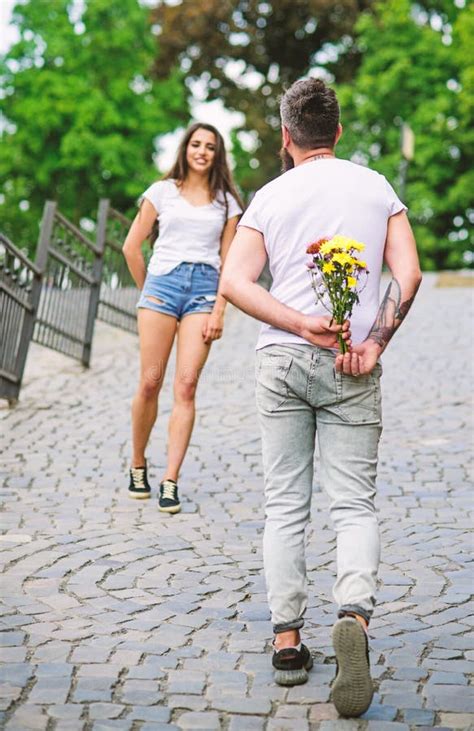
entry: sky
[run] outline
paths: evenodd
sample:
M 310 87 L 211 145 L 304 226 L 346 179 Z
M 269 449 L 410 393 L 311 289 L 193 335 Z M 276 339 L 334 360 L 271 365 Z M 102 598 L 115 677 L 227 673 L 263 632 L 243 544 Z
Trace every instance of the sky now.
M 230 140 L 230 131 L 244 120 L 240 113 L 227 111 L 219 100 L 208 103 L 196 100 L 192 104 L 192 112 L 195 120 L 210 123 L 217 127 L 229 146 Z M 10 25 L 12 10 L 16 0 L 0 0 L 0 54 L 4 54 L 17 39 L 18 35 L 15 28 Z M 183 130 L 179 130 L 161 137 L 158 144 L 158 153 L 155 161 L 161 170 L 165 170 L 172 165 L 177 147 Z M 197 98 L 201 95 L 197 88 Z

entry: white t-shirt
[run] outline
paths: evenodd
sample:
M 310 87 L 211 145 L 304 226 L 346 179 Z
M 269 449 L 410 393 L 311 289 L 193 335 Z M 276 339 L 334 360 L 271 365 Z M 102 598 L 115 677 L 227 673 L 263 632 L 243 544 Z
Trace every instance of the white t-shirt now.
M 157 212 L 159 220 L 159 235 L 154 244 L 153 254 L 148 265 L 148 271 L 154 275 L 164 275 L 183 262 L 192 262 L 209 264 L 219 271 L 221 264 L 219 251 L 221 236 L 226 219 L 224 195 L 221 191 L 212 203 L 201 206 L 194 206 L 181 195 L 175 181 L 171 180 L 164 180 L 153 183 L 141 196 L 150 201 Z M 234 197 L 227 192 L 226 196 L 228 205 L 227 219 L 238 215 L 243 211 Z
M 367 284 L 360 295 L 360 304 L 355 306 L 350 320 L 353 344 L 361 343 L 367 336 L 378 312 L 380 279 L 389 216 L 406 209 L 385 177 L 372 170 L 342 159 L 324 158 L 302 164 L 288 171 L 259 190 L 238 224 L 255 229 L 263 234 L 272 279 L 271 294 L 282 303 L 304 314 L 321 316 L 329 314 L 322 304 L 315 305 L 315 298 L 306 264 L 309 259 L 306 250 L 309 244 L 323 238 L 341 234 L 365 244 L 365 249 L 358 257 L 367 262 L 369 272 Z M 272 344 L 283 343 L 308 344 L 307 341 L 292 333 L 263 324 L 256 349 Z

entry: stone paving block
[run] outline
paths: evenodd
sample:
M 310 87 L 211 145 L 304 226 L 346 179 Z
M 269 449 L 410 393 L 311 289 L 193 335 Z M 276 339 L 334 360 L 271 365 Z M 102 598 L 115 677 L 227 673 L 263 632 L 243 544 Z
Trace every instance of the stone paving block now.
M 89 717 L 92 719 L 111 719 L 116 718 L 121 715 L 125 707 L 124 705 L 112 703 L 91 703 L 89 707 Z
M 204 673 L 198 671 L 178 670 L 173 670 L 168 673 L 167 689 L 169 693 L 175 694 L 179 693 L 190 694 L 201 694 L 204 689 L 206 681 L 206 677 Z
M 398 712 L 398 708 L 393 706 L 382 704 L 373 701 L 369 708 L 361 717 L 362 719 L 367 720 L 394 721 L 396 717 Z
M 112 686 L 116 683 L 116 678 L 98 677 L 82 677 L 77 680 L 76 686 L 73 692 L 73 701 L 77 703 L 91 702 L 110 702 L 112 698 Z
M 163 696 L 159 691 L 159 685 L 156 681 L 150 680 L 126 680 L 123 684 L 120 693 L 120 698 L 123 704 L 153 705 L 162 700 Z
M 49 676 L 45 677 L 40 677 L 29 694 L 28 698 L 29 702 L 34 704 L 65 703 L 68 696 L 71 685 L 71 681 L 69 677 L 62 677 Z
M 289 719 L 281 718 L 270 718 L 266 726 L 267 731 L 309 731 L 309 724 L 306 719 L 298 718 Z
M 18 632 L 9 631 L 5 632 L 0 632 L 0 647 L 4 647 L 21 646 L 26 636 L 24 632 Z
M 423 703 L 422 697 L 414 692 L 408 693 L 395 693 L 391 692 L 383 695 L 383 701 L 384 705 L 394 706 L 400 709 L 413 708 L 421 708 Z
M 310 722 L 318 723 L 323 721 L 330 720 L 336 720 L 338 717 L 338 713 L 332 703 L 317 703 L 310 707 L 309 714 L 309 718 Z
M 84 710 L 82 705 L 69 703 L 67 704 L 61 704 L 49 705 L 47 711 L 48 715 L 54 718 L 66 720 L 74 720 L 80 718 Z
M 358 731 L 359 727 L 359 723 L 355 720 L 338 718 L 337 720 L 325 720 L 320 723 L 319 727 L 319 731 Z
M 310 685 L 308 682 L 307 684 L 290 688 L 287 695 L 287 699 L 288 703 L 301 703 L 305 704 L 314 703 L 328 703 L 330 696 L 330 691 L 329 686 Z
M 406 723 L 419 726 L 424 725 L 431 725 L 434 723 L 435 715 L 433 711 L 421 709 L 405 709 L 403 712 L 403 719 Z
M 38 678 L 49 677 L 70 677 L 72 674 L 74 668 L 72 664 L 66 663 L 40 663 L 36 669 L 35 674 Z
M 308 714 L 308 710 L 306 706 L 286 705 L 282 704 L 277 707 L 275 715 L 276 718 L 296 719 L 301 718 L 306 718 Z
M 47 727 L 49 720 L 48 716 L 43 710 L 41 706 L 28 704 L 24 704 L 16 709 L 14 713 L 7 723 L 5 727 L 9 731 L 18 728 L 26 729 L 28 731 L 43 731 Z
M 254 715 L 261 714 L 269 714 L 271 709 L 271 704 L 269 700 L 261 700 L 253 698 L 240 698 L 233 696 L 223 696 L 219 699 L 212 699 L 211 704 L 212 708 L 230 713 Z
M 431 676 L 428 681 L 428 685 L 467 685 L 467 679 L 465 675 L 461 673 L 439 672 L 434 672 Z
M 127 714 L 127 719 L 133 720 L 146 721 L 152 723 L 168 723 L 171 714 L 169 708 L 161 706 L 132 706 L 131 710 Z
M 367 727 L 368 731 L 410 731 L 409 726 L 403 723 L 396 722 L 380 721 L 369 721 L 368 725 Z
M 26 685 L 29 679 L 34 674 L 34 667 L 26 663 L 22 663 L 18 664 L 10 664 L 0 665 L 0 682 L 7 682 L 14 685 L 22 686 Z
M 86 728 L 87 724 L 85 720 L 73 719 L 59 719 L 56 723 L 55 727 L 55 731 L 82 731 Z
M 105 648 L 81 646 L 74 650 L 71 656 L 71 662 L 75 664 L 89 663 L 106 663 L 110 655 L 110 649 Z
M 201 711 L 207 708 L 209 704 L 209 700 L 201 695 L 196 695 L 177 694 L 179 695 L 166 695 L 166 702 L 169 708 L 174 709 L 182 709 L 196 711 Z
M 208 731 L 220 731 L 221 725 L 218 712 L 209 712 L 186 712 L 179 716 L 177 723 L 178 728 L 185 730 Z
M 27 651 L 27 647 L 4 647 L 6 646 L 0 648 L 0 662 L 5 663 L 22 663 L 26 659 Z
M 405 680 L 420 681 L 428 676 L 428 671 L 421 668 L 413 667 L 415 668 L 408 667 L 397 669 L 393 676 L 392 676 L 394 680 Z
M 440 722 L 447 727 L 453 729 L 472 729 L 474 726 L 474 714 L 472 713 L 467 714 L 449 713 L 440 713 Z
M 423 692 L 426 698 L 426 707 L 432 709 L 443 711 L 448 711 L 462 713 L 474 713 L 474 694 L 471 687 L 465 686 L 452 686 L 435 685 L 424 687 Z
M 264 717 L 245 715 L 246 716 L 233 715 L 230 720 L 229 731 L 263 731 L 266 721 Z

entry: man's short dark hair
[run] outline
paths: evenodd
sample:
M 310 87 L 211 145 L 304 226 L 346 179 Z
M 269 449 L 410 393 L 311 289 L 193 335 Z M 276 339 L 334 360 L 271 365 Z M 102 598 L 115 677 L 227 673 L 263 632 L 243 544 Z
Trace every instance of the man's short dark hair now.
M 310 78 L 297 81 L 288 89 L 282 98 L 280 108 L 282 123 L 288 130 L 295 145 L 303 149 L 315 149 L 319 147 L 334 147 L 340 116 L 339 106 L 335 92 L 320 79 Z

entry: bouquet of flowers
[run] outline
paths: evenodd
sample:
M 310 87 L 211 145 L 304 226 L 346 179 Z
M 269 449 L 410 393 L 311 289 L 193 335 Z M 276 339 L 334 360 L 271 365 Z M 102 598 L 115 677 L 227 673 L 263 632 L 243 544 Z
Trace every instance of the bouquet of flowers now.
M 316 303 L 321 302 L 326 309 L 332 314 L 335 322 L 342 325 L 345 320 L 351 316 L 354 304 L 359 303 L 359 295 L 366 283 L 368 274 L 366 262 L 357 258 L 356 254 L 364 250 L 366 245 L 341 235 L 336 235 L 331 238 L 323 238 L 309 245 L 307 251 L 311 258 L 307 264 L 316 298 Z M 339 333 L 338 338 L 340 350 L 343 354 L 349 349 Z

